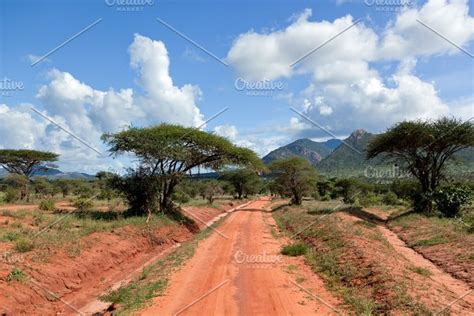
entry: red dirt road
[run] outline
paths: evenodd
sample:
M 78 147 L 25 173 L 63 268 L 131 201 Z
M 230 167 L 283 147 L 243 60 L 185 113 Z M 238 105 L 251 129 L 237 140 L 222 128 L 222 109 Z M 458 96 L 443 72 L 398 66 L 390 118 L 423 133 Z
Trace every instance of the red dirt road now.
M 270 212 L 266 208 L 270 202 L 268 197 L 254 202 L 231 214 L 217 230 L 199 244 L 195 254 L 183 267 L 171 277 L 169 287 L 164 296 L 155 298 L 151 306 L 137 313 L 141 315 L 316 315 L 327 315 L 336 314 L 330 306 L 337 306 L 338 302 L 326 290 L 321 279 L 304 265 L 301 258 L 288 258 L 279 254 L 283 242 L 272 236 L 271 229 L 276 227 Z M 294 273 L 288 273 L 289 266 L 298 273 L 297 283 Z

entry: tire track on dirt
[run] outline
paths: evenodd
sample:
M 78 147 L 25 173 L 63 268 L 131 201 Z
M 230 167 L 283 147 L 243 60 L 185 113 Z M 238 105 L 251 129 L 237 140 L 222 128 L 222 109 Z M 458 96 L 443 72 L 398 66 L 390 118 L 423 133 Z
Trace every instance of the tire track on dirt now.
M 254 202 L 232 213 L 222 225 L 216 228 L 229 238 L 227 240 L 215 232 L 200 243 L 194 256 L 176 273 L 170 278 L 170 285 L 163 297 L 155 298 L 151 306 L 137 313 L 141 315 L 175 315 L 178 311 L 180 315 L 310 315 L 321 314 L 328 315 L 334 312 L 327 306 L 313 298 L 290 282 L 289 275 L 283 270 L 288 264 L 296 262 L 294 258 L 286 258 L 279 255 L 281 243 L 272 236 L 267 222 L 272 221 L 271 213 L 265 210 L 270 201 L 267 197 Z M 318 276 L 310 271 L 303 286 L 312 290 L 335 306 L 338 302 L 327 292 Z M 252 258 L 263 258 L 258 255 L 268 258 L 263 263 L 248 259 Z M 209 294 L 215 287 L 229 279 L 229 281 Z M 306 271 L 303 266 L 300 271 Z M 200 301 L 195 300 L 203 296 Z

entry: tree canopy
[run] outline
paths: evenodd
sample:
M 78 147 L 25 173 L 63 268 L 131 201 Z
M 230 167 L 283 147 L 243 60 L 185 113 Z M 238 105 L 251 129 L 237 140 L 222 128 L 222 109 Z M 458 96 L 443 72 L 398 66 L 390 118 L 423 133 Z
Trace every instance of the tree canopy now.
M 146 177 L 156 177 L 160 179 L 158 188 L 160 195 L 159 205 L 162 210 L 169 208 L 170 197 L 176 186 L 186 173 L 190 173 L 196 168 L 201 167 L 209 169 L 218 170 L 226 166 L 242 166 L 258 170 L 264 167 L 255 153 L 249 149 L 236 146 L 223 137 L 211 134 L 194 128 L 190 128 L 169 124 L 161 124 L 157 126 L 145 128 L 133 128 L 114 134 L 105 134 L 102 138 L 110 147 L 109 151 L 115 156 L 126 152 L 134 154 L 138 159 L 140 164 L 139 168 L 141 174 L 146 174 Z
M 438 187 L 444 176 L 443 173 L 447 162 L 451 159 L 456 152 L 474 145 L 474 125 L 470 121 L 465 122 L 452 118 L 448 118 L 444 117 L 435 121 L 405 121 L 397 124 L 389 129 L 384 133 L 377 136 L 369 143 L 367 151 L 367 158 L 373 158 L 377 156 L 384 156 L 384 159 L 391 159 L 396 161 L 409 171 L 420 183 L 422 192 L 421 199 L 418 207 L 427 211 L 431 211 L 432 207 L 432 196 Z
M 2 149 L 0 152 L 0 165 L 6 170 L 11 173 L 23 175 L 29 178 L 36 172 L 43 169 L 47 169 L 55 166 L 51 163 L 57 161 L 58 155 L 54 153 L 50 152 L 46 152 L 33 150 L 24 150 Z
M 257 173 L 253 170 L 247 169 L 239 169 L 237 170 L 224 172 L 220 178 L 229 182 L 232 186 L 237 194 L 237 196 L 240 200 L 243 196 L 247 196 L 249 194 L 257 194 L 262 187 L 262 182 L 260 178 Z
M 288 195 L 292 197 L 292 203 L 299 205 L 302 203 L 302 199 L 304 195 L 310 193 L 315 188 L 317 177 L 316 169 L 305 159 L 300 157 L 295 156 L 286 159 L 276 160 L 269 165 L 270 170 L 276 174 L 276 184 L 278 187 L 278 191 Z
M 31 150 L 0 149 L 0 166 L 1 166 L 10 173 L 25 177 L 26 181 L 22 189 L 21 199 L 25 198 L 29 202 L 29 180 L 37 171 L 46 170 L 55 166 L 52 162 L 57 161 L 58 157 L 56 153 Z

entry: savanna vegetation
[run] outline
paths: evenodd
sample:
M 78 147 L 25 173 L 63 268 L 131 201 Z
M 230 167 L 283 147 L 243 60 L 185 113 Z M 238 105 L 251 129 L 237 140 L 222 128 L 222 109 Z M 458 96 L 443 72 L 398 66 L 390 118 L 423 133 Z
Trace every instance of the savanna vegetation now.
M 57 246 L 64 248 L 70 257 L 80 256 L 82 247 L 81 239 L 95 232 L 112 232 L 127 226 L 133 226 L 146 234 L 165 226 L 173 227 L 190 220 L 179 209 L 184 206 L 205 206 L 220 208 L 221 201 L 248 199 L 258 195 L 273 195 L 288 204 L 275 209 L 273 214 L 282 231 L 296 239 L 281 250 L 283 255 L 305 257 L 306 261 L 348 305 L 359 314 L 382 314 L 394 310 L 404 313 L 415 311 L 419 314 L 430 314 L 430 309 L 410 293 L 408 279 L 398 279 L 382 262 L 393 256 L 393 250 L 376 230 L 377 225 L 384 225 L 396 232 L 407 244 L 435 262 L 446 260 L 446 270 L 471 284 L 474 280 L 458 272 L 468 269 L 473 263 L 474 253 L 465 250 L 465 244 L 474 245 L 474 208 L 472 204 L 473 182 L 463 178 L 451 178 L 445 173 L 447 164 L 452 161 L 455 153 L 474 145 L 473 124 L 444 118 L 437 121 L 402 122 L 375 137 L 369 144 L 366 154 L 368 159 L 376 158 L 382 162 L 395 164 L 410 176 L 396 177 L 382 183 L 367 177 L 330 177 L 322 175 L 306 160 L 297 156 L 274 161 L 266 167 L 252 150 L 239 147 L 222 137 L 191 128 L 165 124 L 147 128 L 131 128 L 117 133 L 102 135 L 111 156 L 132 155 L 136 163 L 122 175 L 102 171 L 86 179 L 68 179 L 39 176 L 40 171 L 52 169 L 59 156 L 53 153 L 24 150 L 0 150 L 0 165 L 10 173 L 0 181 L 0 205 L 14 205 L 14 209 L 0 211 L 0 216 L 8 221 L 0 233 L 0 241 L 11 244 L 14 252 L 21 253 L 35 252 L 35 260 L 44 262 Z M 169 271 L 176 262 L 167 258 L 143 272 L 152 275 L 155 283 L 145 282 L 147 275 L 128 286 L 107 294 L 105 299 L 125 306 L 126 310 L 132 310 L 154 295 L 163 292 Z M 380 257 L 368 259 L 356 249 L 360 246 L 353 237 L 369 241 L 367 248 L 376 248 Z M 395 272 L 415 278 L 426 277 L 430 274 L 418 267 L 404 266 Z M 353 222 L 343 221 L 336 217 L 340 211 L 362 220 Z M 455 251 L 448 255 L 433 248 L 444 244 Z M 193 254 L 184 248 L 178 252 L 177 262 Z M 21 271 L 11 271 L 10 282 L 24 278 Z M 25 210 L 30 205 L 38 206 L 32 211 Z M 63 219 L 64 213 L 72 210 L 71 215 Z M 305 228 L 317 219 L 318 224 Z

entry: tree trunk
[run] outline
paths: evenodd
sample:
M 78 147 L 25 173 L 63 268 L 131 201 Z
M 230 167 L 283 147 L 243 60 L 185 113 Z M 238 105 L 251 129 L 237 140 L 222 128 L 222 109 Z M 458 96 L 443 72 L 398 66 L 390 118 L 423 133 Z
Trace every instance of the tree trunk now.
M 152 216 L 152 212 L 150 208 L 148 206 L 146 210 L 147 212 L 147 216 L 146 223 L 148 224 Z
M 162 196 L 160 203 L 160 211 L 165 212 L 169 210 L 171 206 L 171 196 L 177 183 L 176 181 L 172 179 L 168 183 L 164 185 Z

